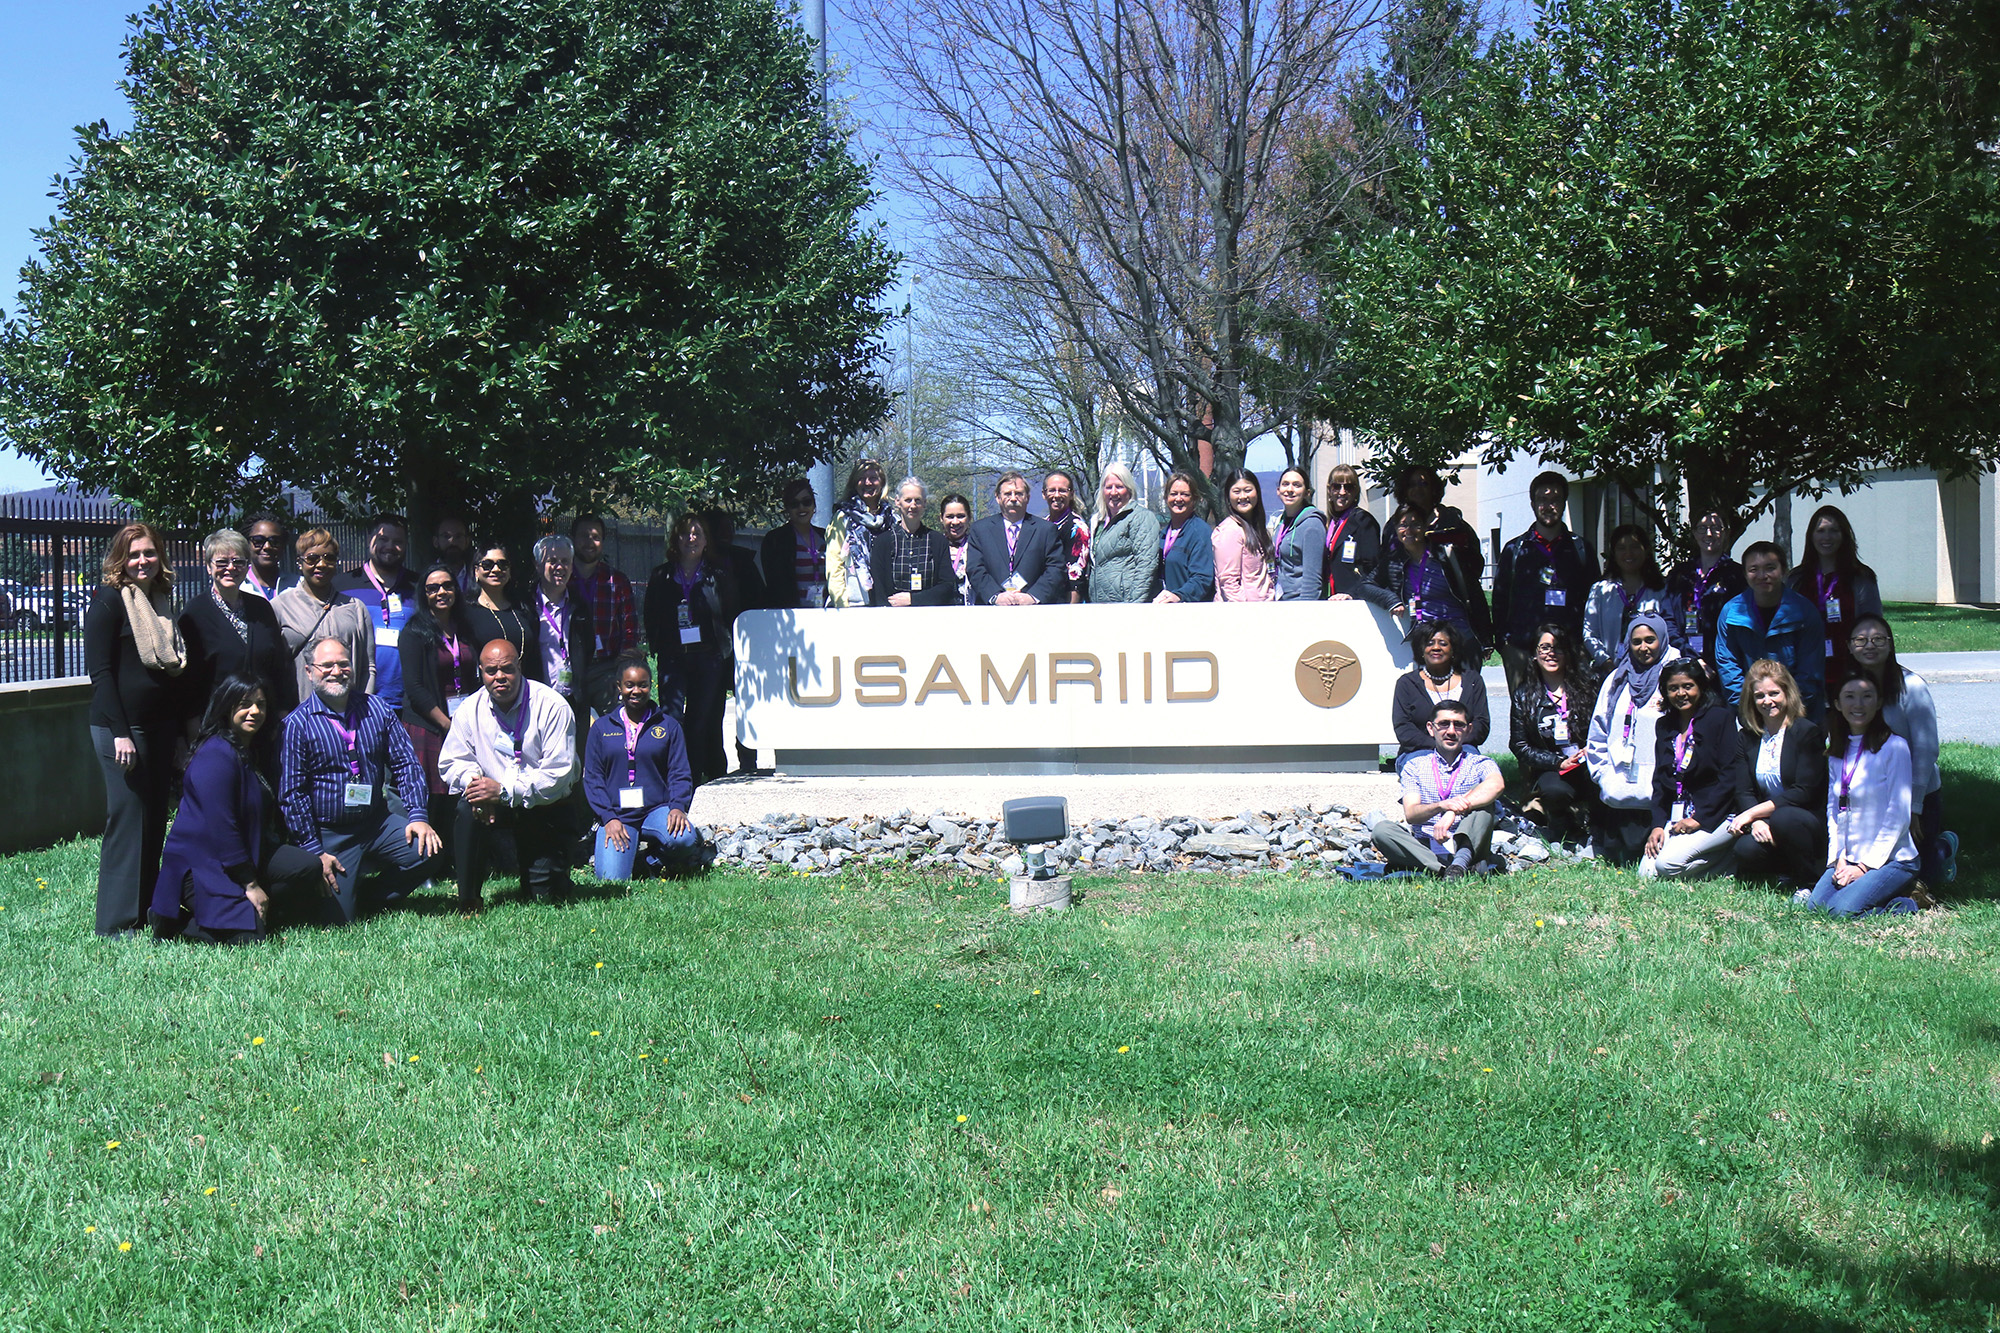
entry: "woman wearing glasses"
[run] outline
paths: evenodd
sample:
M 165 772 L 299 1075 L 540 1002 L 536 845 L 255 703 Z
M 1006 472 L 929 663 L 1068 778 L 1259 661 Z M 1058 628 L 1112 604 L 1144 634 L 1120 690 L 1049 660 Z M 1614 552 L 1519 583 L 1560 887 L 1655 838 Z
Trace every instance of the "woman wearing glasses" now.
M 262 511 L 247 518 L 244 530 L 251 550 L 250 563 L 242 590 L 273 602 L 280 593 L 299 583 L 298 576 L 286 574 L 282 564 L 287 530 L 283 519 L 273 512 Z
M 809 480 L 796 478 L 786 484 L 782 496 L 784 523 L 769 530 L 760 544 L 760 567 L 771 609 L 817 609 L 823 604 L 826 581 L 825 536 L 813 523 L 816 496 Z
M 477 552 L 472 562 L 478 595 L 464 603 L 461 612 L 464 626 L 472 641 L 474 660 L 485 645 L 502 638 L 514 645 L 520 655 L 524 671 L 529 670 L 529 664 L 539 662 L 540 649 L 536 618 L 533 611 L 515 604 L 507 594 L 514 572 L 508 547 L 493 542 Z
M 283 632 L 271 604 L 241 591 L 249 564 L 250 548 L 242 533 L 226 528 L 210 534 L 203 543 L 203 563 L 210 579 L 204 592 L 191 598 L 179 621 L 189 660 L 182 682 L 187 738 L 192 743 L 218 680 L 243 671 L 256 676 L 263 686 L 274 724 L 281 721 L 299 701 L 297 679 Z
M 453 717 L 466 700 L 482 686 L 477 660 L 484 643 L 470 631 L 455 572 L 441 561 L 426 570 L 419 584 L 421 604 L 398 637 L 405 693 L 401 720 L 426 773 L 433 828 L 451 827 L 454 800 L 441 776 L 440 753 Z
M 334 579 L 339 570 L 339 544 L 328 530 L 315 527 L 301 534 L 294 546 L 301 573 L 300 583 L 276 595 L 271 602 L 292 660 L 299 699 L 308 698 L 314 687 L 309 674 L 311 645 L 322 637 L 338 637 L 347 648 L 356 671 L 353 687 L 364 693 L 375 692 L 375 664 L 373 623 L 366 605 L 334 589 Z
M 1362 489 L 1357 470 L 1344 462 L 1331 468 L 1327 476 L 1325 529 L 1326 555 L 1323 567 L 1327 583 L 1327 598 L 1334 601 L 1366 600 L 1389 608 L 1394 597 L 1369 579 L 1380 557 L 1381 527 L 1377 519 L 1360 505 Z

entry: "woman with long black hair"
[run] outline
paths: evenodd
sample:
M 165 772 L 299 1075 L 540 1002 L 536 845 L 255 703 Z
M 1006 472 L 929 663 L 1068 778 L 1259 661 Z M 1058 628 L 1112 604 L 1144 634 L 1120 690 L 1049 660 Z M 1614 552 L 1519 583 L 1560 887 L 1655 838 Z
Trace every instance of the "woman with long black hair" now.
M 1223 602 L 1259 602 L 1276 600 L 1275 553 L 1270 539 L 1259 481 L 1253 473 L 1239 467 L 1227 473 L 1219 489 L 1225 503 L 1225 515 L 1216 522 L 1212 538 L 1216 584 L 1215 600 Z
M 1920 836 L 1918 847 L 1924 880 L 1933 887 L 1956 879 L 1957 835 L 1943 827 L 1939 764 L 1940 734 L 1935 702 L 1924 677 L 1897 662 L 1893 629 L 1882 615 L 1870 612 L 1856 616 L 1847 642 L 1852 660 L 1850 672 L 1857 671 L 1875 682 L 1881 699 L 1881 714 L 1888 727 L 1909 744 L 1913 776 L 1912 805 L 1916 809 Z
M 246 943 L 265 938 L 274 893 L 318 883 L 330 891 L 320 859 L 274 836 L 277 800 L 266 779 L 276 727 L 261 677 L 246 671 L 228 674 L 218 680 L 196 735 L 193 755 L 183 778 L 183 792 L 150 906 L 157 933 L 210 943 Z
M 1852 526 L 1841 508 L 1826 504 L 1815 511 L 1807 528 L 1806 551 L 1788 583 L 1819 611 L 1825 630 L 1825 679 L 1830 682 L 1843 680 L 1853 659 L 1848 640 L 1861 615 L 1883 616 L 1883 608 L 1876 572 L 1860 561 Z
M 477 659 L 484 643 L 477 641 L 465 618 L 456 576 L 450 566 L 438 562 L 425 571 L 419 582 L 419 606 L 400 633 L 398 646 L 405 694 L 401 720 L 426 775 L 430 823 L 433 828 L 451 828 L 454 818 L 453 799 L 439 772 L 439 756 L 453 716 L 465 700 L 482 688 Z
M 1594 691 L 1580 664 L 1574 640 L 1563 625 L 1545 622 L 1535 632 L 1531 657 L 1536 673 L 1512 693 L 1509 745 L 1522 775 L 1529 780 L 1547 825 L 1563 835 L 1584 836 L 1597 806 L 1597 790 L 1589 773 L 1586 750 Z
M 1911 832 L 1912 765 L 1908 742 L 1891 731 L 1881 712 L 1881 695 L 1873 679 L 1855 670 L 1840 685 L 1827 721 L 1829 786 L 1827 801 L 1829 847 L 1826 870 L 1806 898 L 1809 905 L 1841 916 L 1917 911 L 1919 857 Z
M 726 629 L 738 608 L 736 586 L 727 566 L 710 558 L 708 528 L 700 517 L 689 513 L 675 522 L 666 561 L 651 571 L 643 609 L 647 638 L 658 660 L 659 702 L 681 720 L 694 781 L 697 786 L 724 776 L 728 767 L 723 737 L 724 696 L 733 673 L 733 643 Z

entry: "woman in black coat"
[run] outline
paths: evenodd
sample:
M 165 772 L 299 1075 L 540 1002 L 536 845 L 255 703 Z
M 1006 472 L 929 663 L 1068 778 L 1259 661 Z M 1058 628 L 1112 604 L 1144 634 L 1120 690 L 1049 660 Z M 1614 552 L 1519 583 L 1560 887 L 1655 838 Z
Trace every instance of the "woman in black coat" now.
M 708 530 L 700 516 L 687 515 L 676 522 L 665 561 L 650 573 L 642 612 L 647 638 L 658 662 L 659 701 L 680 719 L 694 781 L 698 785 L 725 776 L 728 756 L 723 737 L 724 698 L 733 676 L 733 645 L 728 627 L 740 609 L 735 582 L 727 567 L 708 559 Z
M 1747 672 L 1741 705 L 1740 760 L 1736 814 L 1728 824 L 1735 840 L 1736 874 L 1739 880 L 1769 880 L 1809 887 L 1824 873 L 1828 849 L 1826 801 L 1829 778 L 1823 730 L 1806 717 L 1803 699 L 1789 670 L 1781 664 L 1767 659 L 1755 662 Z
M 1665 665 L 1658 680 L 1667 712 L 1656 728 L 1653 792 L 1653 824 L 1638 871 L 1641 878 L 1701 878 L 1728 872 L 1733 862 L 1735 835 L 1726 827 L 1736 802 L 1741 757 L 1736 710 L 1718 705 L 1706 668 L 1695 658 L 1678 658 Z
M 451 827 L 454 801 L 440 775 L 439 758 L 452 716 L 463 701 L 483 688 L 476 662 L 484 644 L 477 641 L 464 616 L 459 586 L 452 568 L 439 562 L 426 570 L 420 581 L 420 605 L 399 633 L 398 647 L 405 695 L 401 719 L 426 774 L 432 827 Z
M 254 674 L 264 687 L 274 727 L 298 704 L 296 671 L 275 611 L 266 599 L 241 592 L 251 552 L 246 538 L 230 528 L 211 533 L 203 544 L 203 561 L 210 580 L 204 593 L 193 597 L 178 622 L 187 648 L 188 666 L 181 679 L 183 694 L 182 713 L 190 741 L 198 729 L 217 682 L 231 674 Z
M 107 820 L 100 848 L 96 909 L 96 934 L 111 936 L 137 933 L 155 889 L 168 823 L 168 805 L 182 718 L 180 677 L 185 671 L 186 649 L 171 613 L 172 576 L 164 560 L 165 546 L 151 527 L 134 522 L 115 534 L 102 561 L 103 585 L 96 590 L 84 619 L 85 664 L 92 686 L 88 727 L 105 783 Z
M 1398 742 L 1397 771 L 1412 754 L 1432 752 L 1436 745 L 1427 728 L 1437 701 L 1456 700 L 1465 707 L 1468 725 L 1463 742 L 1465 749 L 1476 754 L 1489 737 L 1491 722 L 1485 687 L 1476 664 L 1475 649 L 1450 621 L 1420 625 L 1411 638 L 1416 659 L 1410 671 L 1397 679 L 1392 696 L 1392 723 Z
M 1534 632 L 1533 677 L 1524 680 L 1511 697 L 1510 749 L 1541 807 L 1545 824 L 1558 831 L 1580 835 L 1588 828 L 1598 804 L 1596 785 L 1589 772 L 1585 754 L 1595 693 L 1580 667 L 1575 642 L 1563 626 L 1549 622 Z

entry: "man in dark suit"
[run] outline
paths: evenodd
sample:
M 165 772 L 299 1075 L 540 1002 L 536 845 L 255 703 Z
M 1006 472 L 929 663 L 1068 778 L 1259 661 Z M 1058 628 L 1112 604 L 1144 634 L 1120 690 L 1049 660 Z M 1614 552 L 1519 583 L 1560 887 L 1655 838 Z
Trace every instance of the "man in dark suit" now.
M 1064 557 L 1054 526 L 1027 513 L 1029 486 L 1023 474 L 1012 470 L 1000 476 L 995 493 L 1000 512 L 974 523 L 968 533 L 968 577 L 976 603 L 983 605 L 1043 605 L 1058 600 L 1066 587 Z

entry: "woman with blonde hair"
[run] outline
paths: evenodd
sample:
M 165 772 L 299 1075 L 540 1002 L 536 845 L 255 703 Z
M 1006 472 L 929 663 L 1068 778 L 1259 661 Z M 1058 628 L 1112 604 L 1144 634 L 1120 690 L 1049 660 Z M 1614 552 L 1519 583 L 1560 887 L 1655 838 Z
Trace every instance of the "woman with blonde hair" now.
M 151 526 L 132 522 L 113 535 L 102 561 L 102 581 L 84 618 L 85 661 L 92 688 L 88 725 L 105 783 L 107 818 L 101 845 L 95 927 L 97 935 L 128 936 L 140 930 L 156 884 L 168 822 L 168 804 L 180 718 L 180 677 L 184 674 L 188 652 L 171 607 L 172 576 L 164 558 L 165 544 Z
M 1727 825 L 1735 836 L 1736 877 L 1740 880 L 1776 879 L 1795 887 L 1815 881 L 1824 869 L 1827 848 L 1825 735 L 1807 716 L 1802 695 L 1788 668 L 1770 659 L 1758 659 L 1748 669 L 1739 704 L 1741 762 L 1738 773 L 1738 812 Z
M 1162 527 L 1159 517 L 1138 501 L 1136 478 L 1125 462 L 1113 462 L 1104 469 L 1090 537 L 1089 601 L 1093 603 L 1139 603 L 1151 601 L 1160 591 Z
M 299 699 L 307 698 L 315 689 L 309 673 L 311 646 L 323 637 L 338 637 L 349 650 L 354 675 L 351 688 L 358 693 L 376 692 L 373 622 L 367 605 L 333 588 L 339 569 L 340 544 L 326 528 L 315 527 L 301 533 L 294 544 L 301 580 L 270 599 L 293 664 Z

